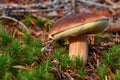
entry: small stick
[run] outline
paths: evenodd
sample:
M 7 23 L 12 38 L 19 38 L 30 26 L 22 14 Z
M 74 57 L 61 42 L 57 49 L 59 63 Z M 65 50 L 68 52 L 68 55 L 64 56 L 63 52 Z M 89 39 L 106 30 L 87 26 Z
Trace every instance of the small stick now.
M 115 9 L 120 9 L 120 6 L 111 6 L 103 4 L 92 2 L 94 1 L 90 1 L 86 0 L 88 1 L 84 0 L 78 0 L 76 1 L 84 3 L 90 6 L 93 5 L 98 7 L 102 7 L 107 8 L 111 11 L 114 12 Z
M 115 6 L 115 2 L 114 4 L 111 0 L 105 0 L 106 2 L 113 6 Z
M 23 29 L 27 31 L 28 34 L 30 34 L 29 30 L 27 28 L 23 23 L 12 17 L 7 16 L 3 15 L 4 16 L 0 16 L 0 19 L 4 19 L 2 18 L 12 20 L 18 23 Z

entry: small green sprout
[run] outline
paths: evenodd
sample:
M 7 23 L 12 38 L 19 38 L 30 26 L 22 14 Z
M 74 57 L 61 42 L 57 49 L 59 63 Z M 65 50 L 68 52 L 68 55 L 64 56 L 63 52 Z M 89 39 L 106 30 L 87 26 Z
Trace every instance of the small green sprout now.
M 13 58 L 11 56 L 7 55 L 2 55 L 4 56 L 0 56 L 0 73 L 5 71 L 9 69 L 8 68 L 13 64 Z
M 83 62 L 79 56 L 75 58 L 75 62 L 76 68 L 78 72 L 78 73 L 81 77 L 82 78 L 83 77 L 85 73 L 84 69 Z
M 3 80 L 13 80 L 12 77 L 11 73 L 9 72 L 5 72 L 5 75 L 3 76 Z
M 49 60 L 48 60 L 45 62 L 40 66 L 38 67 L 40 68 L 35 69 L 27 70 L 29 71 L 20 70 L 19 73 L 20 80 L 55 80 L 52 74 L 48 72 L 50 71 L 49 70 L 51 66 L 51 65 Z
M 12 41 L 11 50 L 12 54 L 15 55 L 16 55 L 20 52 L 21 46 L 20 41 L 19 43 L 18 39 L 16 39 Z
M 28 26 L 28 27 L 32 25 L 31 20 L 32 20 L 31 16 L 28 16 L 25 20 L 25 25 Z
M 110 67 L 115 70 L 118 69 L 120 69 L 120 57 L 119 59 L 120 55 L 120 45 L 114 45 L 112 48 L 112 49 L 105 53 L 104 60 L 105 64 L 109 67 Z M 114 63 L 114 64 L 113 65 L 113 63 Z
M 37 17 L 36 22 L 37 26 L 39 26 L 40 27 L 42 23 L 42 21 L 40 17 Z
M 99 75 L 101 79 L 102 79 L 106 78 L 104 77 L 108 75 L 108 71 L 106 66 L 102 66 L 104 67 L 100 67 L 98 70 L 98 75 Z
M 120 72 L 118 71 L 114 74 L 113 79 L 116 80 L 120 80 Z
M 1 41 L 2 45 L 7 46 L 11 41 L 12 43 L 12 36 L 8 33 L 4 33 L 1 37 Z
M 63 70 L 65 70 L 67 68 L 73 68 L 74 66 L 73 62 L 70 58 L 68 54 L 63 54 L 65 55 L 61 55 L 60 63 Z

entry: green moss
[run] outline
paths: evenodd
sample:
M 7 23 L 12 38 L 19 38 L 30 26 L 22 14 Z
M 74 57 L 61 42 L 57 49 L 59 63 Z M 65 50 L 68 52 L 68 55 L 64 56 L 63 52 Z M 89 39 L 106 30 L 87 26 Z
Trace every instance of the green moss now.
M 74 66 L 73 62 L 70 58 L 68 54 L 63 54 L 65 55 L 61 55 L 60 63 L 63 70 L 65 70 L 67 68 L 73 68 Z
M 1 36 L 7 32 L 5 29 L 4 24 L 3 26 L 2 22 L 0 22 L 0 39 L 1 37 Z
M 6 46 L 10 43 L 12 42 L 12 37 L 9 33 L 5 33 L 1 35 L 1 41 L 0 39 L 1 43 L 0 42 L 1 46 Z
M 75 58 L 74 63 L 76 67 L 77 71 L 77 72 L 81 77 L 82 80 L 83 78 L 83 77 L 85 74 L 83 63 L 83 62 L 80 57 L 81 56 L 79 56 Z
M 3 75 L 3 80 L 13 80 L 12 76 L 10 72 L 6 72 L 4 76 Z
M 107 66 L 110 67 L 115 70 L 118 69 L 120 69 L 120 45 L 114 45 L 112 48 L 112 49 L 105 53 L 104 61 Z M 113 65 L 113 63 L 114 63 L 114 64 Z
M 29 36 L 30 35 L 25 35 L 24 34 L 23 39 L 19 39 L 19 40 L 15 38 L 13 39 L 11 38 L 9 34 L 5 34 L 1 37 L 4 39 L 1 39 L 1 45 L 0 43 L 1 47 L 0 48 L 2 56 L 1 54 L 0 59 L 0 71 L 1 69 L 0 74 L 1 74 L 0 79 L 5 80 L 14 80 L 11 76 L 11 74 L 20 80 L 41 80 L 39 79 L 46 80 L 55 80 L 53 76 L 49 71 L 50 67 L 51 63 L 50 65 L 50 60 L 48 60 L 39 66 L 40 65 L 36 65 L 40 67 L 38 68 L 34 68 L 27 71 L 23 70 L 17 69 L 12 68 L 12 66 L 17 65 L 31 65 L 35 60 L 36 56 L 41 56 L 42 52 L 41 54 L 42 42 L 41 43 L 40 39 L 35 39 Z M 6 44 L 5 46 L 3 45 Z
M 31 16 L 28 16 L 25 20 L 25 25 L 29 27 L 30 26 L 32 25 L 31 22 L 32 19 Z
M 98 70 L 98 75 L 99 75 L 101 79 L 102 79 L 106 78 L 104 77 L 108 75 L 108 71 L 106 66 L 102 66 L 104 67 L 100 67 Z
M 13 63 L 14 60 L 11 56 L 7 55 L 2 55 L 4 56 L 0 56 L 0 73 L 8 70 Z
M 40 27 L 42 23 L 42 19 L 39 17 L 36 19 L 36 23 L 38 27 L 39 26 Z
M 19 43 L 18 39 L 16 39 L 12 41 L 11 48 L 11 52 L 13 55 L 17 55 L 20 51 L 21 47 L 20 41 Z
M 53 76 L 49 71 L 49 70 L 51 66 L 50 62 L 48 59 L 47 61 L 43 63 L 40 67 L 36 69 L 32 69 L 27 71 L 20 70 L 19 73 L 20 80 L 55 80 Z
M 116 80 L 120 80 L 120 72 L 118 71 L 114 74 L 113 79 Z

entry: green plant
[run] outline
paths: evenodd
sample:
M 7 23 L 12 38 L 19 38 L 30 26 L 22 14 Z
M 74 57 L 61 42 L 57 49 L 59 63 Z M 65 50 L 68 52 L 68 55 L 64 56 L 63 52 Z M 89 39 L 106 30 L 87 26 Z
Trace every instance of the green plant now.
M 39 16 L 36 20 L 37 27 L 38 26 L 41 28 L 44 26 L 47 21 L 45 18 L 41 18 Z
M 11 56 L 7 55 L 2 55 L 4 56 L 0 56 L 0 73 L 5 71 L 8 70 L 11 65 L 12 65 L 14 60 Z
M 5 72 L 5 75 L 3 76 L 3 80 L 13 80 L 10 72 Z
M 83 68 L 79 68 L 78 70 L 77 68 L 77 73 L 80 75 L 81 79 L 84 79 L 85 72 Z
M 83 68 L 83 62 L 80 57 L 81 56 L 79 56 L 75 58 L 76 68 Z
M 72 59 L 70 59 L 68 52 L 65 48 L 57 48 L 54 53 L 53 58 L 58 60 L 60 63 L 62 71 L 63 70 L 67 70 L 65 69 L 72 68 L 73 69 L 75 65 Z
M 119 54 L 120 50 L 120 45 L 114 45 L 112 48 L 112 49 L 105 53 L 104 60 L 105 64 L 109 67 L 110 67 L 115 70 L 118 69 L 120 69 L 120 57 L 119 59 L 120 55 L 120 52 Z M 114 64 L 113 65 L 113 63 L 114 63 Z
M 31 35 L 24 34 L 23 37 L 21 37 L 18 39 L 14 37 L 13 39 L 9 33 L 6 33 L 2 35 L 0 41 L 1 41 L 0 46 L 0 55 L 1 53 L 0 58 L 0 79 L 3 80 L 16 80 L 12 77 L 15 76 L 15 78 L 19 79 L 20 80 L 41 80 L 39 79 L 44 80 L 55 80 L 53 76 L 49 71 L 51 66 L 50 60 L 48 60 L 43 63 L 39 65 L 38 66 L 39 62 L 38 64 L 36 60 L 37 57 L 38 59 L 40 55 L 41 57 L 42 51 L 41 53 L 42 43 L 40 39 L 35 39 L 30 36 Z M 32 69 L 28 70 L 23 70 L 18 68 L 16 69 L 11 66 L 17 65 L 20 65 L 25 66 L 23 65 L 28 65 L 28 66 L 32 64 L 34 62 L 36 62 L 36 63 Z
M 14 39 L 12 42 L 11 47 L 11 52 L 14 56 L 18 54 L 20 52 L 21 46 L 20 41 L 19 43 L 18 39 Z
M 23 70 L 19 70 L 18 74 L 18 78 L 21 80 L 34 80 L 34 76 L 33 76 L 35 72 L 36 71 L 32 69 L 27 71 Z
M 64 70 L 69 67 L 69 68 L 73 68 L 74 65 L 72 60 L 70 58 L 68 54 L 63 54 L 65 55 L 61 55 L 60 62 L 62 69 Z
M 0 38 L 4 33 L 5 35 L 6 31 L 4 25 L 3 26 L 2 22 L 0 22 Z
M 36 22 L 37 26 L 41 26 L 42 22 L 42 19 L 39 17 L 37 17 Z
M 16 53 L 17 56 L 15 57 L 19 60 L 17 60 L 20 64 L 23 63 L 21 64 L 30 63 L 28 64 L 32 63 L 33 59 L 34 61 L 37 56 L 41 56 L 42 52 L 41 54 L 42 41 L 41 43 L 40 39 L 35 39 L 31 37 L 28 35 L 24 34 L 22 38 L 24 39 L 20 40 L 23 42 L 19 45 L 15 47 L 20 47 L 18 51 L 19 54 L 17 55 Z
M 97 34 L 97 36 L 95 38 L 96 41 L 103 41 L 104 40 L 103 35 L 105 34 L 102 33 L 101 33 Z
M 31 26 L 32 25 L 31 22 L 32 19 L 31 16 L 28 16 L 25 20 L 25 25 L 27 26 Z
M 46 29 L 47 33 L 53 25 L 53 23 L 51 22 L 46 22 L 44 25 Z
M 33 46 L 41 48 L 42 47 L 42 43 L 40 39 L 35 39 L 29 35 L 25 34 L 24 34 L 22 38 L 23 38 L 23 41 L 25 45 Z
M 112 66 L 113 62 L 114 62 L 113 59 L 113 55 L 109 50 L 106 54 L 105 52 L 104 60 L 106 65 L 108 66 Z
M 54 24 L 52 22 L 48 21 L 46 20 L 48 19 L 38 17 L 36 20 L 37 27 L 38 25 L 42 30 L 43 28 L 47 31 L 49 31 L 50 27 Z
M 47 61 L 42 64 L 38 70 L 37 74 L 36 75 L 39 79 L 46 80 L 56 80 L 52 77 L 54 76 L 50 73 L 49 72 L 51 68 L 52 65 L 51 64 L 50 60 L 48 58 Z
M 102 41 L 106 41 L 105 36 L 104 38 L 105 34 L 104 33 L 100 33 L 96 35 L 95 40 L 99 42 Z M 108 39 L 113 39 L 114 37 L 112 33 L 106 34 L 107 36 L 108 37 L 110 38 Z
M 50 71 L 49 70 L 51 66 L 49 65 L 51 65 L 49 60 L 47 60 L 47 61 L 43 63 L 40 67 L 36 69 L 32 69 L 27 71 L 20 70 L 19 73 L 20 80 L 55 80 L 52 74 L 48 72 Z
M 25 47 L 21 49 L 20 54 L 22 54 L 18 57 L 22 58 L 22 61 L 21 59 L 19 63 L 25 64 L 26 63 L 32 63 L 35 58 L 34 56 L 35 56 L 31 51 L 29 47 L 27 46 L 25 46 Z
M 54 53 L 53 57 L 58 59 L 59 61 L 61 59 L 61 55 L 65 54 L 64 53 L 64 50 L 56 49 Z
M 28 43 L 27 41 L 26 47 L 28 47 L 31 53 L 32 52 L 34 54 L 41 55 L 42 54 L 41 50 L 42 46 L 42 42 L 38 39 L 31 39 L 30 43 L 29 41 L 30 44 L 28 44 Z
M 81 79 L 83 77 L 85 73 L 84 69 L 83 62 L 80 57 L 79 55 L 78 57 L 76 57 L 74 61 L 75 61 L 75 65 L 79 75 L 81 76 Z
M 1 45 L 7 46 L 11 41 L 12 43 L 12 36 L 10 34 L 6 32 L 7 33 L 2 34 L 1 37 Z
M 108 75 L 108 71 L 106 66 L 103 66 L 99 68 L 98 71 L 98 75 L 99 75 L 101 79 L 102 79 L 106 78 L 104 77 Z
M 120 72 L 118 71 L 114 74 L 113 79 L 116 80 L 120 80 Z

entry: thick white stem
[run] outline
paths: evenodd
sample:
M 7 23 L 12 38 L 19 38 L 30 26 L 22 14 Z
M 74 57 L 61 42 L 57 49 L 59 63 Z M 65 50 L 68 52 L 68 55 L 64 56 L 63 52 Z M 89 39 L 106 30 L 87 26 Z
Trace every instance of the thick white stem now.
M 84 64 L 87 60 L 88 53 L 88 49 L 87 36 L 85 35 L 77 35 L 79 36 L 72 37 L 69 39 L 70 43 L 69 48 L 69 55 L 72 59 L 73 58 L 80 56 L 80 57 L 83 61 Z

